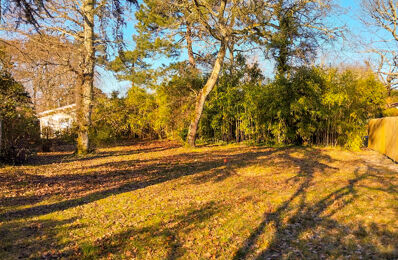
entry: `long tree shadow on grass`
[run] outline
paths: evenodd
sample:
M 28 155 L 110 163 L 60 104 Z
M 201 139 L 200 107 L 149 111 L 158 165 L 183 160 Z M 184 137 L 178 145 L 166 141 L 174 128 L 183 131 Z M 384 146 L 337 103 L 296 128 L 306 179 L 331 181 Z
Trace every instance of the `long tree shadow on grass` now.
M 92 244 L 82 245 L 76 253 L 82 257 L 95 259 L 109 256 L 114 254 L 119 255 L 125 255 L 133 258 L 146 255 L 148 248 L 153 249 L 161 249 L 158 251 L 164 251 L 164 255 L 160 256 L 163 259 L 176 259 L 184 255 L 186 249 L 183 245 L 180 236 L 189 234 L 191 230 L 211 219 L 211 217 L 226 210 L 225 206 L 217 202 L 211 201 L 199 206 L 193 206 L 188 209 L 184 209 L 178 212 L 173 216 L 166 220 L 165 219 L 150 225 L 140 228 L 129 229 L 117 234 L 113 234 L 97 240 Z M 84 252 L 89 252 L 88 254 Z
M 21 206 L 30 205 L 49 199 L 56 200 L 57 198 L 65 200 L 74 200 L 72 204 L 80 205 L 77 198 L 87 197 L 89 192 L 102 198 L 107 196 L 114 191 L 117 193 L 119 188 L 123 191 L 130 188 L 135 189 L 135 183 L 137 188 L 143 187 L 146 181 L 156 177 L 157 181 L 146 183 L 149 185 L 156 182 L 184 175 L 184 171 L 186 171 L 186 175 L 193 174 L 198 170 L 205 169 L 212 167 L 213 163 L 219 163 L 217 155 L 215 158 L 206 159 L 204 155 L 199 153 L 193 153 L 168 156 L 159 156 L 156 158 L 144 160 L 142 159 L 131 159 L 117 156 L 123 156 L 126 152 L 121 153 L 117 150 L 112 152 L 107 152 L 107 156 L 111 156 L 117 160 L 110 160 L 105 163 L 102 162 L 98 164 L 94 157 L 90 162 L 88 166 L 77 163 L 73 164 L 68 164 L 64 161 L 52 166 L 46 166 L 45 170 L 51 174 L 43 174 L 39 171 L 44 168 L 38 168 L 38 174 L 31 173 L 32 169 L 18 169 L 7 172 L 0 173 L 0 188 L 6 196 L 0 196 L 0 220 L 3 211 L 11 211 L 10 209 Z M 131 151 L 126 154 L 142 154 L 163 151 L 178 147 L 174 143 L 164 142 L 162 143 L 158 142 L 154 144 L 150 143 L 147 148 L 144 143 L 137 147 L 128 147 Z M 196 161 L 192 162 L 191 158 L 196 158 Z
M 256 158 L 260 156 L 268 156 L 279 149 L 258 149 L 248 152 L 242 152 L 237 148 L 226 151 L 210 152 L 205 154 L 193 153 L 187 153 L 145 161 L 145 164 L 128 170 L 120 169 L 102 172 L 100 171 L 89 174 L 73 174 L 58 176 L 32 176 L 38 179 L 46 185 L 49 183 L 58 183 L 63 184 L 58 188 L 65 189 L 68 193 L 70 189 L 61 186 L 70 186 L 79 190 L 76 194 L 77 198 L 73 198 L 45 205 L 40 205 L 17 210 L 9 210 L 0 214 L 0 220 L 10 220 L 38 216 L 86 204 L 109 196 L 131 191 L 185 176 L 197 174 L 201 172 L 211 171 L 225 164 L 224 159 L 228 156 L 231 166 L 235 165 L 240 166 L 251 163 Z M 27 200 L 26 196 L 9 198 L 9 202 L 2 197 L 3 206 L 7 203 L 17 202 L 18 201 L 36 202 L 55 195 L 65 195 L 56 191 L 47 195 L 40 195 L 36 199 L 34 195 Z M 134 164 L 139 162 L 134 160 L 132 161 L 124 162 L 124 164 Z M 98 185 L 103 185 L 98 191 L 92 192 L 93 189 L 98 189 Z M 116 162 L 109 165 L 119 166 L 120 162 Z M 232 155 L 225 155 L 232 151 L 238 152 Z M 90 193 L 86 195 L 80 195 L 80 194 Z
M 211 181 L 221 181 L 236 173 L 235 170 L 257 162 L 273 164 L 273 159 L 279 159 L 277 163 L 283 171 L 289 166 L 299 168 L 297 175 L 288 181 L 299 185 L 294 195 L 275 211 L 264 215 L 264 220 L 246 241 L 240 250 L 236 253 L 235 258 L 246 258 L 254 254 L 259 258 L 280 258 L 284 257 L 301 258 L 311 258 L 315 255 L 311 250 L 321 248 L 326 243 L 332 244 L 331 249 L 325 253 L 332 254 L 336 249 L 342 254 L 350 252 L 349 244 L 323 236 L 303 239 L 299 235 L 310 228 L 323 228 L 336 227 L 339 232 L 348 228 L 334 221 L 330 217 L 335 213 L 355 199 L 355 187 L 362 179 L 370 177 L 383 180 L 386 186 L 390 181 L 386 178 L 381 178 L 372 174 L 360 174 L 345 187 L 338 190 L 312 204 L 306 201 L 306 194 L 316 173 L 328 174 L 338 170 L 328 165 L 334 161 L 316 149 L 310 148 L 304 149 L 304 158 L 298 158 L 290 155 L 290 148 L 273 149 L 261 148 L 246 150 L 239 148 L 235 148 L 222 151 L 215 151 L 204 154 L 194 152 L 141 161 L 134 160 L 119 162 L 114 162 L 107 164 L 118 169 L 104 172 L 99 171 L 88 174 L 70 174 L 59 176 L 48 176 L 40 181 L 60 182 L 63 180 L 73 187 L 82 187 L 83 193 L 76 193 L 74 198 L 45 205 L 34 206 L 30 208 L 11 211 L 0 214 L 0 220 L 15 220 L 3 226 L 3 233 L 14 227 L 26 228 L 25 224 L 18 221 L 22 218 L 37 216 L 86 204 L 113 195 L 135 190 L 189 175 L 194 175 L 193 181 L 198 184 Z M 108 253 L 117 253 L 124 245 L 125 241 L 132 233 L 151 234 L 164 238 L 168 235 L 166 242 L 168 250 L 168 258 L 173 259 L 184 254 L 182 243 L 176 232 L 179 229 L 189 231 L 188 222 L 196 223 L 195 218 L 203 222 L 212 215 L 222 209 L 222 205 L 208 204 L 199 209 L 193 209 L 188 213 L 175 217 L 179 220 L 172 223 L 161 223 L 139 230 L 130 230 L 114 236 L 97 241 L 97 247 L 93 256 L 104 256 Z M 259 254 L 254 251 L 256 243 L 259 237 L 269 223 L 274 223 L 277 230 L 274 238 L 268 248 Z M 372 230 L 381 237 L 394 237 L 384 243 L 390 243 L 396 235 L 375 224 Z M 285 224 L 283 214 L 290 211 L 290 206 L 294 200 L 299 200 L 299 208 Z M 308 247 L 308 252 L 298 252 L 293 241 L 303 242 L 315 245 Z M 366 245 L 366 251 L 377 257 L 391 257 L 391 255 L 384 255 L 369 245 Z M 362 233 L 369 231 L 359 226 L 355 231 L 360 237 Z M 99 190 L 92 192 L 95 186 L 105 183 L 110 183 Z M 396 192 L 396 186 L 385 187 L 387 192 Z M 332 212 L 327 211 L 333 203 L 340 203 Z M 39 242 L 32 241 L 32 248 L 39 248 Z M 122 169 L 132 165 L 136 165 L 128 170 Z M 64 223 L 54 223 L 55 227 Z M 99 166 L 95 164 L 93 171 Z M 333 232 L 327 235 L 334 236 Z
M 397 187 L 388 179 L 395 176 L 381 176 L 379 168 L 369 165 L 366 172 L 360 174 L 357 168 L 356 177 L 350 180 L 348 184 L 332 192 L 315 203 L 306 200 L 306 196 L 313 180 L 313 172 L 308 169 L 301 171 L 300 185 L 294 194 L 273 212 L 264 214 L 263 220 L 245 241 L 235 254 L 233 259 L 319 259 L 349 257 L 361 259 L 398 259 L 398 234 L 390 231 L 376 223 L 366 226 L 360 223 L 345 225 L 334 220 L 331 217 L 358 199 L 356 187 L 369 188 L 359 182 L 371 178 L 387 186 L 383 191 L 391 194 L 397 199 Z M 273 225 L 276 230 L 272 239 L 267 248 L 259 253 L 256 248 L 260 238 L 269 225 Z M 390 252 L 383 252 L 375 246 L 378 242 L 390 248 Z M 372 234 L 373 241 L 362 241 L 368 234 Z M 292 205 L 295 200 L 300 201 L 297 209 Z
M 37 166 L 42 165 L 47 165 L 57 163 L 64 163 L 80 161 L 84 161 L 115 156 L 120 156 L 138 154 L 142 153 L 157 152 L 165 151 L 166 150 L 180 147 L 182 146 L 174 142 L 154 141 L 149 142 L 147 141 L 142 141 L 137 143 L 128 145 L 121 151 L 113 151 L 112 149 L 109 151 L 98 151 L 94 153 L 81 157 L 75 156 L 73 152 L 64 152 L 46 153 L 42 153 L 30 159 L 25 165 Z
M 260 157 L 268 157 L 274 153 L 279 158 L 284 158 L 283 167 L 287 164 L 297 165 L 302 168 L 299 172 L 332 169 L 328 165 L 318 162 L 318 160 L 331 161 L 330 157 L 321 154 L 315 149 L 309 149 L 304 160 L 286 156 L 284 152 L 291 149 L 286 147 L 277 149 L 258 148 L 250 151 L 242 151 L 238 148 L 229 149 L 225 151 L 211 152 L 205 154 L 201 153 L 187 153 L 148 160 L 132 160 L 111 162 L 106 164 L 108 167 L 118 169 L 109 171 L 96 171 L 102 164 L 83 168 L 87 169 L 91 168 L 95 171 L 88 173 L 75 173 L 49 176 L 19 173 L 13 173 L 11 179 L 0 181 L 5 187 L 26 190 L 25 184 L 32 185 L 32 189 L 44 189 L 38 194 L 24 195 L 0 198 L 0 206 L 4 207 L 11 206 L 20 206 L 33 204 L 49 198 L 60 197 L 62 201 L 49 204 L 31 207 L 19 210 L 9 210 L 0 215 L 0 219 L 15 219 L 41 215 L 78 206 L 113 195 L 138 189 L 184 176 L 191 175 L 197 175 L 196 179 L 197 183 L 213 180 L 220 181 L 235 173 L 234 169 L 243 167 L 252 164 Z
M 23 225 L 19 222 L 3 223 L 5 224 L 0 225 L 0 235 L 1 239 L 0 248 L 0 259 L 58 259 L 63 258 L 74 253 L 75 249 L 71 248 L 67 248 L 66 242 L 62 242 L 58 236 L 59 228 L 62 226 L 68 226 L 68 231 L 72 231 L 73 229 L 82 228 L 82 226 L 78 224 L 72 224 L 76 219 L 69 219 L 65 220 L 34 220 L 24 221 Z
M 187 234 L 198 225 L 207 221 L 214 215 L 225 210 L 225 206 L 214 201 L 210 201 L 204 204 L 181 210 L 167 220 L 163 220 L 141 228 L 129 228 L 120 233 L 107 235 L 98 239 L 93 243 L 82 243 L 77 245 L 70 241 L 60 241 L 62 229 L 69 235 L 73 229 L 80 229 L 85 227 L 80 224 L 73 224 L 76 219 L 69 219 L 60 221 L 56 220 L 30 220 L 21 225 L 21 222 L 11 222 L 0 226 L 0 235 L 2 239 L 0 246 L 0 259 L 73 259 L 95 259 L 109 257 L 113 254 L 120 254 L 134 258 L 136 255 L 145 255 L 145 251 L 148 247 L 161 249 L 167 251 L 161 258 L 168 259 L 175 259 L 184 254 L 185 250 L 180 239 L 181 234 Z

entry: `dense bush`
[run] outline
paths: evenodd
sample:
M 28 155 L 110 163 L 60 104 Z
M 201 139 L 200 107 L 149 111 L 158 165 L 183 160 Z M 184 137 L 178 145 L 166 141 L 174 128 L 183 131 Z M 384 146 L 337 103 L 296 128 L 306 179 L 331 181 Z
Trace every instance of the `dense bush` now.
M 284 140 L 288 143 L 338 145 L 353 149 L 359 148 L 366 133 L 366 126 L 369 118 L 380 115 L 384 104 L 385 88 L 371 71 L 360 69 L 343 69 L 301 68 L 288 80 L 272 83 L 283 90 L 283 96 L 279 95 L 275 96 L 269 95 L 268 103 L 274 104 L 271 110 L 271 118 L 278 118 L 279 122 L 273 122 L 273 129 L 282 122 L 283 127 L 274 132 L 280 135 L 284 135 Z
M 147 92 L 143 89 L 136 87 L 131 87 L 126 96 L 127 97 L 119 97 L 119 92 L 113 92 L 109 98 L 103 94 L 98 94 L 95 99 L 95 103 L 92 116 L 93 124 L 92 132 L 90 133 L 94 144 L 103 144 L 117 142 L 125 140 L 138 139 L 153 139 L 158 137 L 158 133 L 154 129 L 154 121 L 153 116 L 156 106 L 154 95 Z
M 210 94 L 201 119 L 198 134 L 200 139 L 207 142 L 222 141 L 249 141 L 257 143 L 312 145 L 310 144 L 338 145 L 357 150 L 362 144 L 366 131 L 366 126 L 369 118 L 381 116 L 385 105 L 385 88 L 371 71 L 363 68 L 341 68 L 301 67 L 291 72 L 288 77 L 282 76 L 272 80 L 265 80 L 257 64 L 250 64 L 241 56 L 237 56 L 233 64 L 226 64 L 215 88 Z M 105 142 L 135 138 L 171 138 L 185 140 L 196 97 L 207 76 L 199 75 L 196 71 L 180 69 L 184 64 L 172 65 L 166 72 L 172 76 L 162 78 L 163 82 L 149 91 L 136 86 L 132 87 L 124 98 L 115 93 L 110 98 L 104 95 L 97 97 L 93 115 L 94 127 L 94 140 Z
M 34 148 L 38 143 L 40 137 L 39 124 L 34 112 L 30 97 L 22 85 L 15 81 L 8 72 L 0 72 L 0 118 L 2 125 L 2 136 L 0 144 L 0 160 L 9 163 L 19 163 L 24 161 L 34 152 Z
M 161 137 L 165 137 L 173 139 L 185 140 L 188 133 L 188 129 L 191 119 L 191 113 L 195 106 L 195 100 L 200 90 L 204 83 L 205 77 L 203 77 L 194 69 L 189 69 L 189 65 L 183 63 L 172 64 L 164 73 L 171 74 L 170 79 L 165 80 L 159 86 L 155 86 L 155 93 L 156 109 L 153 113 L 154 125 L 154 129 L 158 132 Z
M 383 116 L 387 117 L 391 117 L 398 116 L 398 107 L 387 107 L 383 112 Z M 387 104 L 391 104 L 398 103 L 398 90 L 392 90 L 389 97 L 387 97 Z
M 216 88 L 212 93 L 207 104 L 201 124 L 201 137 L 206 139 L 230 141 L 251 140 L 258 142 L 285 144 L 311 144 L 340 145 L 352 149 L 358 149 L 362 143 L 362 139 L 366 134 L 366 126 L 369 118 L 381 115 L 385 99 L 385 89 L 372 72 L 364 69 L 343 69 L 307 67 L 302 67 L 292 74 L 290 78 L 278 78 L 267 84 L 261 84 L 259 72 L 255 65 L 250 67 L 241 63 L 234 69 L 241 72 L 231 73 L 231 69 L 225 70 Z
M 261 121 L 260 117 L 263 112 L 261 100 L 264 96 L 264 86 L 261 84 L 264 79 L 257 64 L 247 65 L 245 60 L 242 56 L 238 56 L 234 66 L 227 65 L 217 85 L 210 95 L 203 114 L 200 125 L 199 134 L 201 138 L 206 140 L 239 141 L 247 139 L 255 139 L 255 131 L 261 132 Z
M 119 93 L 115 92 L 109 97 L 100 93 L 96 94 L 92 118 L 93 122 L 93 126 L 91 134 L 92 139 L 96 144 L 111 143 L 123 140 L 166 138 L 184 140 L 187 134 L 188 128 L 190 121 L 190 113 L 194 107 L 195 97 L 203 83 L 203 79 L 193 71 L 184 69 L 186 64 L 178 63 L 171 66 L 161 73 L 174 75 L 150 89 L 133 86 L 129 89 L 125 97 L 120 97 Z

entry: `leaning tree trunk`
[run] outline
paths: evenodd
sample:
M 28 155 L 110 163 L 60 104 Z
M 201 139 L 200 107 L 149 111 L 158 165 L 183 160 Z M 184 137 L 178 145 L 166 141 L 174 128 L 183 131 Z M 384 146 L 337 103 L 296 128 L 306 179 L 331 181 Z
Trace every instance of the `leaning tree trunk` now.
M 81 84 L 77 87 L 76 96 L 77 94 L 76 103 L 76 110 L 78 128 L 77 147 L 77 154 L 81 155 L 86 153 L 90 150 L 89 133 L 91 125 L 91 116 L 93 93 L 94 69 L 95 60 L 94 37 L 94 12 L 95 0 L 84 0 L 83 3 L 84 27 L 84 43 L 83 41 L 84 48 L 83 73 L 81 76 Z
M 203 110 L 205 102 L 207 97 L 214 87 L 217 81 L 221 68 L 223 64 L 226 51 L 226 45 L 227 43 L 223 41 L 221 44 L 219 51 L 210 76 L 205 85 L 199 93 L 195 106 L 194 117 L 191 122 L 188 134 L 188 144 L 191 146 L 195 146 L 196 136 L 197 131 L 199 122 L 202 115 Z

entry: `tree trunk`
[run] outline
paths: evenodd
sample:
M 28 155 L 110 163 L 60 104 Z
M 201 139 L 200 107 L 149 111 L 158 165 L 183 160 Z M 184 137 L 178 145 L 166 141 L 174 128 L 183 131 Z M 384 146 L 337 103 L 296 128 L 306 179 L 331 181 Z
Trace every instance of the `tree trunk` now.
M 0 157 L 2 154 L 2 119 L 0 116 Z
M 77 147 L 77 154 L 79 155 L 88 153 L 90 148 L 89 136 L 89 132 L 91 125 L 91 116 L 93 93 L 94 70 L 95 60 L 94 35 L 94 12 L 95 0 L 84 0 L 83 3 L 84 25 L 84 41 L 83 43 L 84 47 L 83 72 L 81 76 L 81 85 L 77 87 L 76 107 L 77 111 L 76 110 L 78 128 Z
M 205 85 L 199 93 L 195 106 L 194 117 L 191 122 L 188 134 L 188 143 L 191 147 L 195 146 L 196 136 L 197 131 L 199 122 L 202 114 L 205 102 L 207 97 L 214 87 L 216 83 L 223 64 L 226 51 L 226 46 L 227 42 L 222 41 L 219 51 L 210 76 Z
M 188 52 L 189 62 L 192 68 L 196 68 L 196 63 L 193 52 L 192 43 L 192 38 L 191 25 L 189 24 L 187 24 L 186 34 L 185 36 L 187 43 L 187 48 Z

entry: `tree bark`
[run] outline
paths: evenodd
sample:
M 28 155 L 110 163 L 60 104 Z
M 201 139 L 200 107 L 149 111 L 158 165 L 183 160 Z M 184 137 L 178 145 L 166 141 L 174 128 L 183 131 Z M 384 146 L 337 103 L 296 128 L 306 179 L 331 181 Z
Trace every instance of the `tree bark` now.
M 2 119 L 0 116 L 0 157 L 2 154 Z
M 189 62 L 192 68 L 196 68 L 196 63 L 193 52 L 192 43 L 192 38 L 191 25 L 189 24 L 187 24 L 186 33 L 185 37 L 187 42 L 187 48 L 188 52 Z
M 220 48 L 210 76 L 205 85 L 199 93 L 195 106 L 194 117 L 191 122 L 188 134 L 188 146 L 195 146 L 196 136 L 197 131 L 199 122 L 202 115 L 203 110 L 205 102 L 207 97 L 214 87 L 216 83 L 223 64 L 226 51 L 226 46 L 227 42 L 223 41 L 222 40 Z
M 77 147 L 77 154 L 80 155 L 85 154 L 90 151 L 89 133 L 91 126 L 91 115 L 93 95 L 94 68 L 95 62 L 94 33 L 94 16 L 95 0 L 83 0 L 84 29 L 84 34 L 83 47 L 84 51 L 83 68 L 83 73 L 81 76 L 81 82 L 80 86 L 77 86 L 76 97 L 76 112 L 78 128 Z

